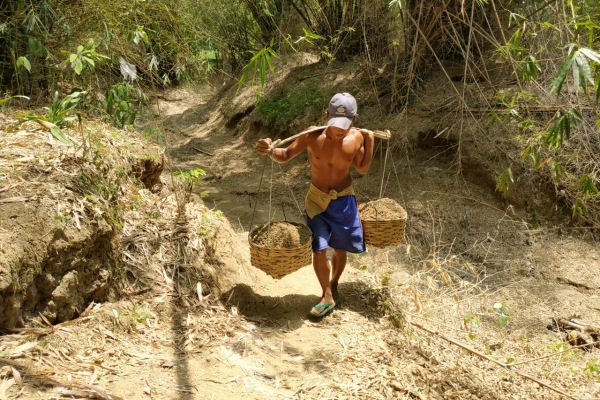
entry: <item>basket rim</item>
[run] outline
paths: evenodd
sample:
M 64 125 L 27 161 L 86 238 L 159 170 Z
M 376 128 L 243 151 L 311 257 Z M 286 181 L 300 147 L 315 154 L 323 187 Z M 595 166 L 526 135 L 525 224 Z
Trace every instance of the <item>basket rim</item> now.
M 400 218 L 382 219 L 373 219 L 365 218 L 361 217 L 360 219 L 361 221 L 372 222 L 381 222 L 400 221 L 406 221 L 407 218 Z
M 271 250 L 280 250 L 280 251 L 301 249 L 305 247 L 311 243 L 312 239 L 312 231 L 305 225 L 298 223 L 286 221 L 273 221 L 276 222 L 284 222 L 298 227 L 307 231 L 309 235 L 307 241 L 303 242 L 298 246 L 294 247 L 269 247 L 264 245 L 260 245 L 256 244 L 253 240 L 257 233 L 258 229 L 263 227 L 268 224 L 259 225 L 248 233 L 248 238 L 250 246 L 260 249 Z

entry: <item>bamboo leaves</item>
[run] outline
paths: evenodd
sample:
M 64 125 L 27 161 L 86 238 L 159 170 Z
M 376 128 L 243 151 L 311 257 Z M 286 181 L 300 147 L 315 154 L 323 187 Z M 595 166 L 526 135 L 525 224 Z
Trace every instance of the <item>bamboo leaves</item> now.
M 252 85 L 256 83 L 257 75 L 260 85 L 260 91 L 257 92 L 257 100 L 261 97 L 266 81 L 266 77 L 267 67 L 273 74 L 274 69 L 271 57 L 279 59 L 277 53 L 273 50 L 274 40 L 271 40 L 269 46 L 261 49 L 256 52 L 245 67 L 243 69 L 242 74 L 238 82 L 237 89 L 238 91 L 246 80 L 249 73 L 252 72 Z
M 547 145 L 549 149 L 563 147 L 563 143 L 571 137 L 571 128 L 576 125 L 577 121 L 581 120 L 582 116 L 576 109 L 572 109 L 564 113 L 558 112 L 557 115 L 558 117 L 556 121 L 546 133 L 543 141 L 543 145 Z
M 514 180 L 512 171 L 511 167 L 509 167 L 503 171 L 500 175 L 496 186 L 496 190 L 502 192 L 503 196 L 505 197 L 507 196 L 510 185 L 514 183 Z
M 583 47 L 575 50 L 575 45 L 571 44 L 569 47 L 568 57 L 559 70 L 551 85 L 551 90 L 556 92 L 557 96 L 560 94 L 570 70 L 573 76 L 573 84 L 578 92 L 580 85 L 586 95 L 590 87 L 598 87 L 594 82 L 590 61 L 596 63 L 600 63 L 600 54 L 591 49 Z M 600 94 L 597 89 L 596 99 L 597 101 Z

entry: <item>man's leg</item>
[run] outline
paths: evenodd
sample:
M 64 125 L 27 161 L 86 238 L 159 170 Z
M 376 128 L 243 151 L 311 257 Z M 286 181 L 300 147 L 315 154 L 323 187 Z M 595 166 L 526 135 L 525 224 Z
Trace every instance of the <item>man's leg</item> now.
M 330 281 L 330 275 L 331 271 L 329 265 L 327 257 L 327 249 L 317 251 L 313 253 L 313 266 L 318 279 L 322 289 L 322 296 L 321 300 L 318 304 L 331 304 L 333 301 L 331 288 Z
M 332 259 L 332 275 L 330 283 L 330 287 L 333 297 L 337 297 L 338 291 L 338 286 L 339 280 L 345 268 L 347 260 L 347 252 L 343 250 L 334 249 Z

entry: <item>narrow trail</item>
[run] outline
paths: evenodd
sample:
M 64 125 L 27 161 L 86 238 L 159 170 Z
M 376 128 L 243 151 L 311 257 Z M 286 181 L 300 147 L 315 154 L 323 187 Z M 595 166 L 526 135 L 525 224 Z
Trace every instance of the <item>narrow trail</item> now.
M 281 168 L 256 154 L 254 143 L 259 135 L 269 135 L 252 113 L 253 95 L 213 97 L 211 92 L 191 94 L 182 93 L 166 94 L 157 104 L 162 107 L 170 167 L 162 177 L 168 179 L 171 171 L 201 168 L 206 171 L 197 190 L 206 206 L 221 211 L 228 221 L 211 213 L 195 201 L 189 203 L 192 215 L 211 218 L 209 248 L 198 248 L 204 257 L 196 272 L 216 272 L 222 293 L 197 287 L 206 281 L 180 268 L 179 258 L 164 258 L 163 247 L 153 249 L 149 260 L 144 253 L 132 271 L 141 284 L 130 287 L 123 299 L 91 305 L 75 319 L 52 326 L 34 327 L 0 337 L 0 354 L 10 358 L 0 372 L 0 399 L 55 400 L 66 398 L 89 398 L 89 389 L 104 391 L 94 398 L 126 400 L 282 399 L 428 399 L 457 398 L 463 400 L 599 398 L 597 350 L 586 352 L 570 348 L 562 333 L 547 329 L 552 318 L 577 315 L 594 326 L 600 323 L 600 256 L 594 232 L 579 234 L 566 226 L 555 229 L 532 210 L 518 209 L 503 201 L 476 168 L 456 173 L 456 142 L 433 142 L 430 112 L 419 115 L 419 106 L 403 124 L 415 132 L 410 150 L 397 152 L 402 159 L 394 161 L 398 176 L 385 195 L 398 201 L 408 210 L 407 243 L 351 256 L 340 284 L 341 303 L 329 316 L 316 321 L 308 317 L 309 308 L 319 300 L 320 288 L 310 265 L 276 281 L 251 265 L 247 237 L 250 226 L 266 222 L 271 198 L 275 219 L 301 220 L 295 204 L 306 192 L 310 179 L 305 159 L 299 157 Z M 149 210 L 158 205 L 167 217 L 150 232 L 152 241 L 161 228 L 170 236 L 177 204 L 167 189 L 164 193 L 138 192 Z M 359 202 L 378 198 L 383 167 L 379 156 L 366 177 L 353 176 Z M 198 219 L 192 244 L 207 221 Z M 275 183 L 270 190 L 271 166 Z
M 315 321 L 307 318 L 311 303 L 318 302 L 317 294 L 319 289 L 311 267 L 306 267 L 278 281 L 272 281 L 268 278 L 253 286 L 239 285 L 231 290 L 229 304 L 237 304 L 236 308 L 250 323 L 249 332 L 245 335 L 211 350 L 211 358 L 204 361 L 191 361 L 193 369 L 201 372 L 198 399 L 253 399 L 316 398 L 341 393 L 363 398 L 383 398 L 377 385 L 369 389 L 365 382 L 357 383 L 366 375 L 375 381 L 378 373 L 385 373 L 386 368 L 393 368 L 395 362 L 391 351 L 385 343 L 385 337 L 389 335 L 385 321 L 380 322 L 376 315 L 376 309 L 364 292 L 368 287 L 361 279 L 360 272 L 349 268 L 345 284 L 340 289 L 344 297 L 344 303 L 323 319 Z M 357 371 L 356 361 L 363 371 Z
M 256 135 L 268 136 L 268 132 L 255 132 L 245 139 L 231 122 L 231 108 L 223 112 L 217 104 L 187 104 L 190 108 L 166 119 L 172 169 L 204 168 L 207 172 L 199 191 L 207 191 L 204 203 L 222 211 L 239 236 L 233 245 L 248 258 L 237 269 L 220 301 L 246 324 L 242 332 L 201 349 L 195 357 L 185 357 L 188 384 L 195 389 L 175 399 L 314 399 L 455 398 L 468 399 L 529 398 L 562 398 L 524 379 L 505 380 L 503 371 L 440 340 L 412 329 L 400 332 L 380 310 L 390 297 L 380 289 L 393 289 L 403 312 L 499 359 L 536 358 L 527 354 L 544 353 L 562 338 L 546 330 L 547 321 L 557 315 L 573 315 L 582 309 L 593 322 L 598 296 L 561 283 L 568 281 L 598 282 L 597 269 L 579 268 L 575 276 L 570 265 L 598 265 L 595 242 L 529 229 L 525 214 L 500 200 L 492 188 L 472 170 L 456 175 L 454 147 L 449 141 L 438 146 L 428 141 L 430 130 L 423 129 L 417 149 L 396 162 L 397 180 L 386 187 L 386 197 L 398 199 L 410 215 L 406 231 L 412 242 L 351 257 L 339 288 L 345 302 L 320 322 L 310 321 L 308 311 L 319 298 L 320 289 L 310 265 L 276 282 L 250 265 L 247 233 L 251 226 L 266 222 L 271 200 L 275 219 L 302 222 L 295 204 L 306 193 L 310 178 L 305 160 L 298 158 L 280 168 L 257 155 L 252 141 Z M 365 177 L 353 176 L 359 202 L 379 198 L 383 162 L 379 158 Z M 574 393 L 589 391 L 574 383 L 566 367 L 547 379 L 549 383 L 571 388 Z M 498 326 L 495 304 L 509 302 L 511 310 L 509 329 Z M 545 367 L 542 362 L 527 367 L 533 376 L 543 376 Z M 429 117 L 412 116 L 409 126 L 424 126 Z M 584 375 L 577 376 L 581 385 L 590 385 Z M 274 174 L 275 186 L 269 188 L 271 170 Z M 236 110 L 248 109 L 241 103 Z
M 212 110 L 213 114 L 202 119 L 210 121 L 185 133 L 174 129 L 170 131 L 171 156 L 174 161 L 173 169 L 204 168 L 208 174 L 199 190 L 208 192 L 204 202 L 222 210 L 239 233 L 239 250 L 248 255 L 246 271 L 221 297 L 224 306 L 247 321 L 247 331 L 217 345 L 209 346 L 195 357 L 188 359 L 190 373 L 189 386 L 196 388 L 185 399 L 248 399 L 327 398 L 344 392 L 351 398 L 386 398 L 385 393 L 395 391 L 387 382 L 378 378 L 397 367 L 393 351 L 386 343 L 386 339 L 395 332 L 379 308 L 380 299 L 374 294 L 372 273 L 358 269 L 358 263 L 350 258 L 340 286 L 341 303 L 323 319 L 309 318 L 309 309 L 319 301 L 320 287 L 311 266 L 307 266 L 279 280 L 275 280 L 249 265 L 249 248 L 246 237 L 250 225 L 264 223 L 268 206 L 269 164 L 265 175 L 261 176 L 264 160 L 258 157 L 253 148 L 228 132 L 218 110 Z M 308 181 L 276 188 L 274 205 L 276 218 L 300 220 L 293 204 L 302 198 Z M 176 117 L 170 122 L 175 129 L 182 114 L 180 109 L 174 108 Z M 287 201 L 288 211 L 278 209 L 282 198 Z M 289 167 L 294 172 L 301 174 L 300 165 Z M 255 211 L 253 207 L 255 201 L 261 202 Z M 188 109 L 202 108 L 201 103 Z M 262 191 L 258 191 L 262 179 Z

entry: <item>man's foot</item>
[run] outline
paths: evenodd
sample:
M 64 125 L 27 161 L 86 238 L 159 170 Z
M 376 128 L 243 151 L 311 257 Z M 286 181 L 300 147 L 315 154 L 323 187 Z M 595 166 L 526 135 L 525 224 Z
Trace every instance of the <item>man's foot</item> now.
M 321 303 L 314 306 L 310 311 L 310 315 L 316 317 L 322 317 L 324 316 L 331 311 L 332 311 L 336 304 L 333 300 L 332 303 Z

